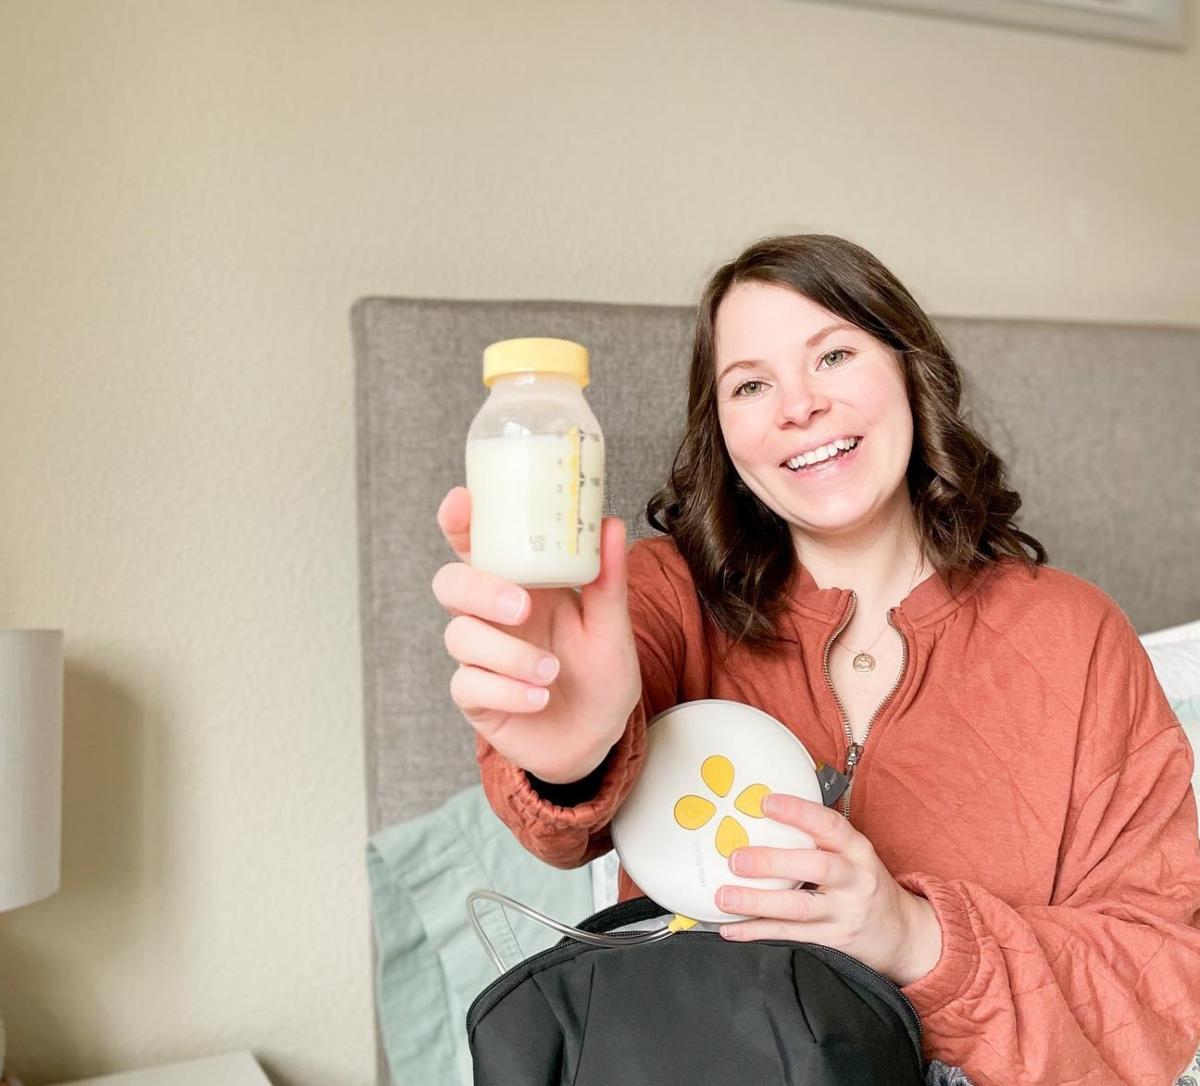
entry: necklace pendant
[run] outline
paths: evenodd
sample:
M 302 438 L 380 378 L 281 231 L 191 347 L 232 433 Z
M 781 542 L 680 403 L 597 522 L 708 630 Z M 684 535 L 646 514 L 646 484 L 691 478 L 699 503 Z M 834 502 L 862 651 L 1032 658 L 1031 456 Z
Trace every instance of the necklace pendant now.
M 867 673 L 874 670 L 876 661 L 874 657 L 866 652 L 859 652 L 853 659 L 852 665 L 855 670 L 860 673 Z

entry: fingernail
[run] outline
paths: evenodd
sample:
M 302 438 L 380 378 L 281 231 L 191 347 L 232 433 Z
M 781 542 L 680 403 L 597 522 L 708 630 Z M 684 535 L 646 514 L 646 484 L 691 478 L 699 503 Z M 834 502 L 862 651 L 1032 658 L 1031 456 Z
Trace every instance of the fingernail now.
M 544 680 L 550 680 L 554 678 L 558 671 L 559 663 L 555 657 L 547 656 L 541 659 L 537 665 L 536 670 L 538 675 Z
M 731 857 L 731 865 L 735 873 L 743 874 L 748 873 L 751 865 L 749 857 L 744 853 L 736 850 Z
M 738 903 L 738 895 L 736 891 L 728 887 L 722 887 L 718 893 L 718 904 L 720 908 L 727 909 L 735 908 Z
M 527 700 L 533 705 L 540 707 L 545 706 L 548 701 L 549 695 L 549 689 L 541 688 L 527 690 Z
M 497 606 L 501 616 L 507 619 L 515 619 L 520 613 L 524 604 L 524 593 L 512 590 L 508 590 L 498 595 Z

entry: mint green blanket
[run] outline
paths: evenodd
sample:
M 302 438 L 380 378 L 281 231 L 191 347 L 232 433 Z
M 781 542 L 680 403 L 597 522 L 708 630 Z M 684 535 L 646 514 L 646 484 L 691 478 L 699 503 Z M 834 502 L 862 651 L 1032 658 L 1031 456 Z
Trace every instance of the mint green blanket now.
M 432 812 L 382 830 L 369 840 L 367 855 L 374 927 L 378 947 L 377 1004 L 385 1050 L 395 1083 L 472 1084 L 472 1071 L 464 1021 L 470 1003 L 498 975 L 466 919 L 465 896 L 473 889 L 494 889 L 563 922 L 575 924 L 594 912 L 590 869 L 561 870 L 542 863 L 524 849 L 490 809 L 478 784 L 456 795 Z M 559 940 L 558 933 L 518 913 L 485 901 L 477 907 L 482 925 L 508 967 Z

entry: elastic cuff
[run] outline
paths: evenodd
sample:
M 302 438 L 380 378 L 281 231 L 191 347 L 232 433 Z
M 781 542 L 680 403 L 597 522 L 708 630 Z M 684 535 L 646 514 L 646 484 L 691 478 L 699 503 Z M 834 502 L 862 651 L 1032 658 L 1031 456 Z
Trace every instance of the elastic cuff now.
M 565 807 L 575 807 L 597 798 L 601 792 L 604 780 L 612 763 L 616 743 L 601 763 L 584 778 L 574 782 L 557 784 L 545 781 L 526 770 L 525 774 L 536 794 L 545 801 Z
M 979 963 L 979 948 L 965 901 L 950 884 L 934 876 L 915 871 L 895 877 L 895 881 L 903 888 L 926 899 L 933 906 L 942 930 L 942 949 L 938 962 L 928 974 L 901 989 L 923 1019 L 939 1011 L 960 995 L 974 976 Z
M 643 707 L 639 701 L 618 741 L 606 756 L 604 772 L 592 798 L 571 806 L 561 805 L 541 796 L 533 786 L 524 770 L 498 756 L 501 781 L 508 792 L 507 804 L 523 824 L 554 829 L 577 829 L 590 831 L 608 823 L 632 787 L 645 754 L 646 719 Z

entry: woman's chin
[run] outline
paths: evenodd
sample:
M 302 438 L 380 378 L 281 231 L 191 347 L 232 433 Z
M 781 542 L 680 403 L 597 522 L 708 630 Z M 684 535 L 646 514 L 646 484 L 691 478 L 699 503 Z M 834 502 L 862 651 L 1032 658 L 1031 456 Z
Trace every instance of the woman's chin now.
M 814 538 L 835 538 L 853 536 L 869 524 L 871 510 L 857 502 L 847 501 L 826 501 L 818 508 L 795 509 L 796 503 L 790 503 L 781 514 L 794 530 Z

